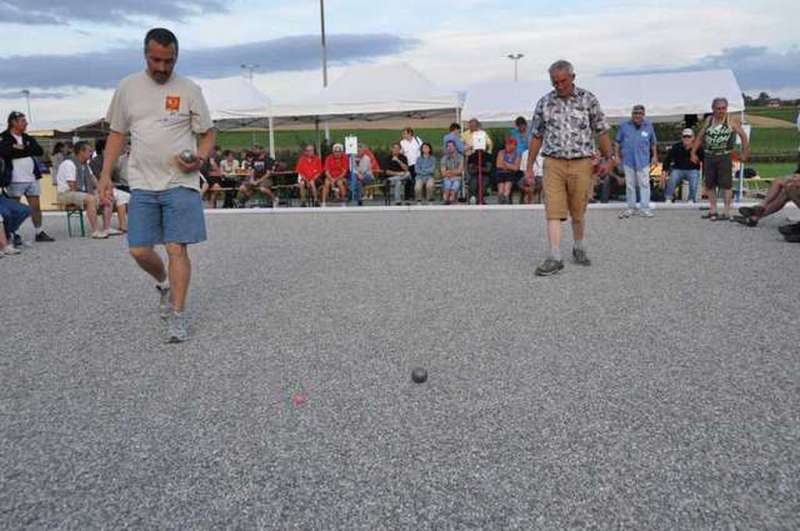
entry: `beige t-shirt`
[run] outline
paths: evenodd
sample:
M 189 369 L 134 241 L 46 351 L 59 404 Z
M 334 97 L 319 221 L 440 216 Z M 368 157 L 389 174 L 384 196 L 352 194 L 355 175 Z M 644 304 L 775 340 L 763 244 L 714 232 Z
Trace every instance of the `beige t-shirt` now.
M 112 131 L 125 134 L 130 131 L 132 144 L 130 158 L 128 162 L 128 180 L 131 189 L 159 191 L 180 186 L 199 189 L 200 172 L 184 173 L 179 169 L 174 158 L 187 148 L 196 153 L 197 145 L 196 135 L 207 132 L 213 125 L 208 108 L 199 86 L 186 78 L 173 74 L 167 83 L 160 84 L 151 79 L 145 71 L 128 76 L 121 81 L 114 95 L 106 117 Z

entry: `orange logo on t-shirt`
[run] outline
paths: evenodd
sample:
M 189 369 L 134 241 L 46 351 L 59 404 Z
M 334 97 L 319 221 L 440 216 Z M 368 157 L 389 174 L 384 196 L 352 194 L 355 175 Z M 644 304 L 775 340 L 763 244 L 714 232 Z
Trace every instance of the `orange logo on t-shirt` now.
M 165 105 L 166 111 L 173 112 L 178 112 L 180 109 L 180 102 L 181 98 L 178 96 L 169 96 L 169 94 L 166 98 L 166 103 Z

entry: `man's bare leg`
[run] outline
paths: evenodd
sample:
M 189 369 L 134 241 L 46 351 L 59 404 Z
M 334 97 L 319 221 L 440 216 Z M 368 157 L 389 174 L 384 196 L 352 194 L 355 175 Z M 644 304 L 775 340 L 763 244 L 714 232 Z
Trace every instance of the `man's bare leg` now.
M 561 220 L 547 220 L 549 252 L 551 256 L 560 260 L 560 245 L 562 233 L 562 224 Z
M 723 193 L 724 209 L 724 215 L 730 217 L 732 204 L 733 193 L 732 189 L 725 189 Z
M 716 189 L 710 188 L 706 188 L 706 194 L 708 198 L 709 206 L 709 215 L 715 215 L 717 211 Z
M 173 310 L 179 314 L 184 311 L 191 275 L 191 265 L 186 244 L 173 243 L 169 243 L 165 245 L 169 260 L 169 278 L 171 291 Z
M 163 284 L 167 279 L 167 274 L 162 259 L 155 251 L 153 247 L 130 247 L 130 253 L 140 267 L 158 282 Z

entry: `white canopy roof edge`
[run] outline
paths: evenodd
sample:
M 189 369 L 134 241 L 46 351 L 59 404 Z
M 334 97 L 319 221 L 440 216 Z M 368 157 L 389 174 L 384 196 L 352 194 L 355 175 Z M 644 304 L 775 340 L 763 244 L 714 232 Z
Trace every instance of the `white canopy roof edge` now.
M 702 114 L 710 111 L 713 98 L 720 96 L 728 98 L 730 112 L 744 111 L 744 102 L 741 90 L 731 70 L 710 70 L 672 73 L 576 78 L 576 85 L 591 91 L 597 96 L 606 115 L 613 122 L 618 122 L 630 117 L 632 105 L 645 104 L 648 118 L 653 121 L 677 121 L 687 114 Z M 496 82 L 480 83 L 469 87 L 462 111 L 464 119 L 475 117 L 485 124 L 498 123 L 510 123 L 518 116 L 531 117 L 536 103 L 540 97 L 553 90 L 548 80 L 522 82 Z
M 463 99 L 460 93 L 442 90 L 409 65 L 404 63 L 384 65 L 360 65 L 351 67 L 327 88 L 314 95 L 295 102 L 274 103 L 273 108 L 273 117 L 289 118 L 316 117 L 323 119 L 339 117 L 361 117 L 372 114 L 389 114 L 422 113 L 436 111 L 450 111 L 454 113 L 461 107 Z

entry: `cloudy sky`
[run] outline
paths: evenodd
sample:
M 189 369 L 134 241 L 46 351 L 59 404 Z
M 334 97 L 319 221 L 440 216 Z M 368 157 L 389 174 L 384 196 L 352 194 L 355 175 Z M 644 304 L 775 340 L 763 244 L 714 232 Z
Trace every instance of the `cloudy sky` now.
M 327 0 L 326 25 L 329 38 L 329 77 L 334 81 L 350 64 L 408 62 L 436 83 L 448 88 L 462 88 L 476 81 L 513 78 L 513 65 L 505 56 L 511 52 L 526 54 L 519 65 L 522 79 L 545 79 L 547 65 L 557 58 L 569 58 L 576 66 L 579 76 L 731 67 L 746 92 L 764 91 L 784 97 L 800 97 L 800 34 L 796 31 L 800 5 L 797 0 L 673 0 L 666 2 L 651 0 L 562 0 L 556 8 L 553 1 L 535 0 L 494 1 L 480 0 L 404 0 L 400 2 L 357 0 Z M 0 115 L 28 106 L 21 90 L 29 89 L 34 127 L 69 120 L 90 120 L 104 114 L 114 86 L 123 75 L 143 68 L 141 41 L 148 27 L 168 26 L 179 36 L 181 49 L 178 71 L 197 78 L 214 78 L 241 75 L 241 63 L 259 64 L 253 82 L 275 100 L 289 102 L 319 89 L 321 83 L 318 0 L 61 0 L 0 0 Z

